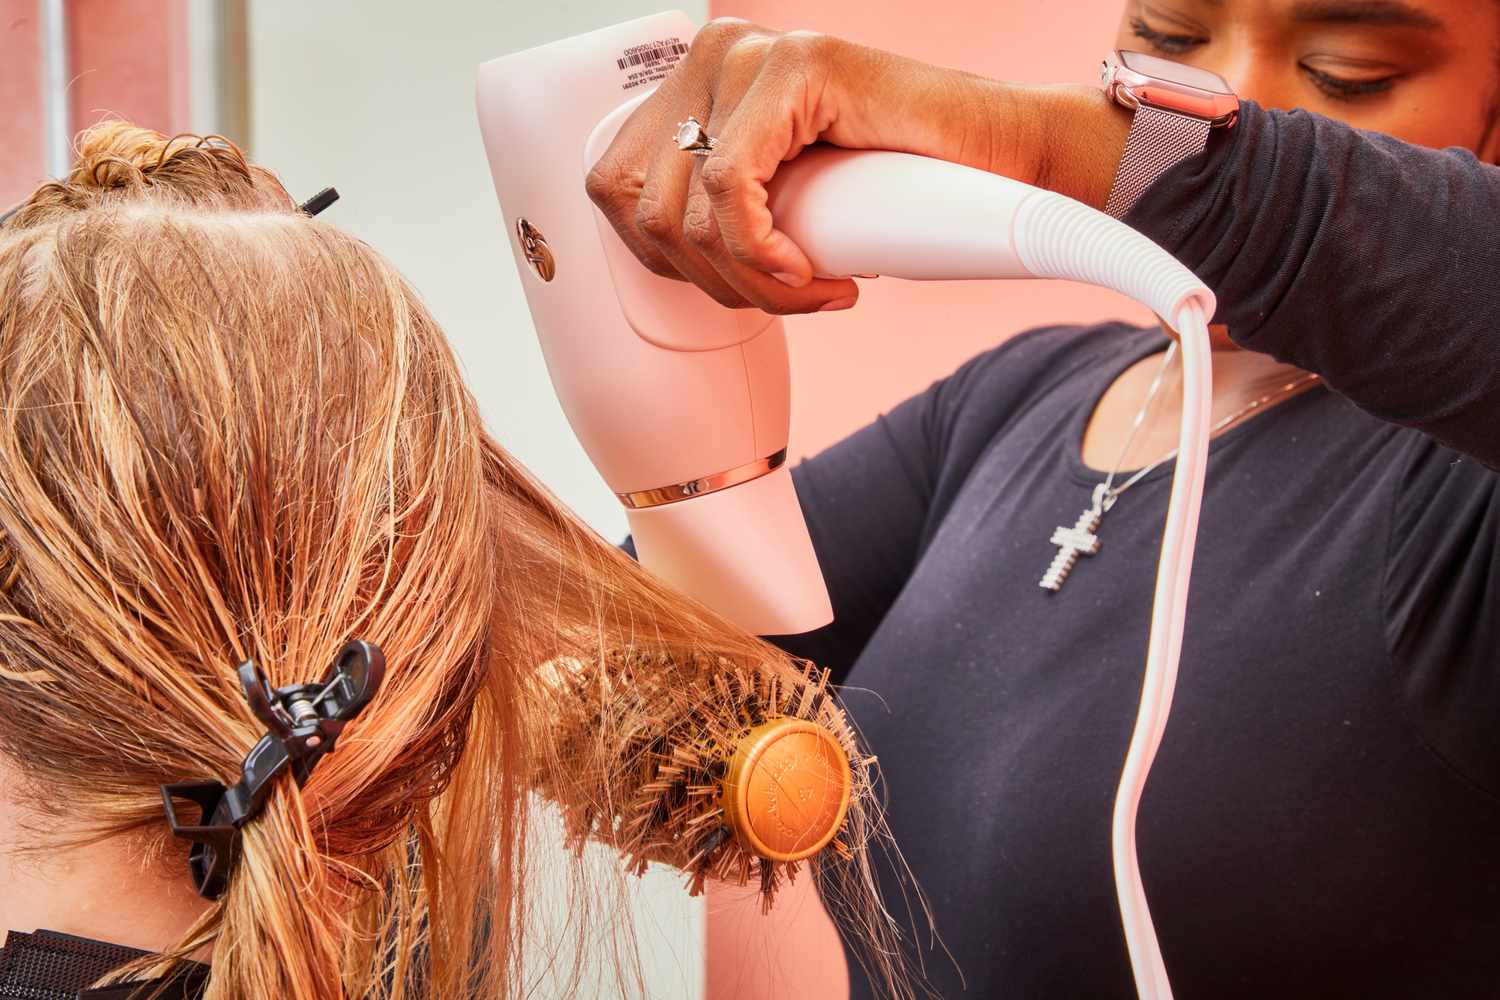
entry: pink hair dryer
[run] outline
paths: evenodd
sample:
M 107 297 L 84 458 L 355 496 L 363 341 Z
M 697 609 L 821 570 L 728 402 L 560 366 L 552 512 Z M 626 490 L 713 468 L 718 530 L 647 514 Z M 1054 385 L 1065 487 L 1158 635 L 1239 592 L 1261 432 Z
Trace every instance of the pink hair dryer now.
M 724 309 L 692 285 L 652 274 L 635 259 L 583 193 L 583 178 L 631 112 L 686 50 L 697 28 L 686 14 L 670 11 L 500 58 L 480 66 L 477 88 L 478 115 L 498 195 L 550 375 L 572 426 L 601 475 L 624 504 L 642 565 L 757 635 L 805 632 L 831 621 L 830 605 L 785 462 L 789 425 L 789 375 L 782 321 L 758 311 Z M 1071 200 L 977 170 L 905 154 L 814 148 L 782 168 L 774 184 L 771 204 L 779 225 L 803 247 L 823 274 L 869 273 L 931 279 L 1062 276 L 1116 287 L 1172 318 L 1191 299 L 1212 310 L 1210 294 L 1179 265 L 1143 269 L 1126 244 L 1149 241 Z
M 782 322 L 757 311 L 724 309 L 691 285 L 655 276 L 638 263 L 584 194 L 584 178 L 630 113 L 688 48 L 697 26 L 683 13 L 670 11 L 501 58 L 480 66 L 477 89 L 478 115 L 502 211 L 551 377 L 573 428 L 610 487 L 623 501 L 643 565 L 755 634 L 791 634 L 822 626 L 831 619 L 830 604 L 784 460 L 789 426 L 789 374 Z M 1181 334 L 1185 378 L 1182 438 L 1161 558 L 1140 713 L 1117 797 L 1112 846 L 1122 918 L 1140 993 L 1152 997 L 1170 996 L 1134 857 L 1135 810 L 1171 703 L 1206 456 L 1210 387 L 1207 322 L 1214 309 L 1213 294 L 1173 258 L 1125 225 L 1067 198 L 974 169 L 905 154 L 814 147 L 783 166 L 772 183 L 770 205 L 778 225 L 808 253 L 820 275 L 871 273 L 915 279 L 1058 277 L 1108 286 L 1150 307 Z
M 653 275 L 636 260 L 584 194 L 584 177 L 631 111 L 686 50 L 697 28 L 687 15 L 672 11 L 490 61 L 478 70 L 477 107 L 489 161 L 549 373 L 573 429 L 606 482 L 624 504 L 640 561 L 649 570 L 758 635 L 809 631 L 832 620 L 830 604 L 785 463 L 789 421 L 789 371 L 782 322 L 759 311 L 725 309 L 691 285 Z

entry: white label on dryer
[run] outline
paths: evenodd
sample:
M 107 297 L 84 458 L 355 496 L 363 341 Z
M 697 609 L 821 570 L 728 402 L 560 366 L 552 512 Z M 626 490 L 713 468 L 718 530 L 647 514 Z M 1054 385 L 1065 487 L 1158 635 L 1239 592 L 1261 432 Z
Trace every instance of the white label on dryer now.
M 621 89 L 627 91 L 641 86 L 658 82 L 666 77 L 690 47 L 675 36 L 641 44 L 625 50 L 616 61 L 618 70 L 627 73 Z

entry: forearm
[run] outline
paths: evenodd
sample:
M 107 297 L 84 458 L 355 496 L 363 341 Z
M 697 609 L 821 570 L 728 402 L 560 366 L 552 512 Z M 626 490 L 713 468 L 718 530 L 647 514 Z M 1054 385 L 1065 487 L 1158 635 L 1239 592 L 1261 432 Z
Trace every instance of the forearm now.
M 1131 113 L 1107 96 L 1097 87 L 1073 85 L 1019 88 L 1025 102 L 1035 109 L 1039 120 L 1037 140 L 1043 153 L 1031 183 L 1060 193 L 1098 209 L 1104 209 L 1130 131 Z
M 901 115 L 887 119 L 901 122 L 904 139 L 895 143 L 883 136 L 868 144 L 875 148 L 897 148 L 987 170 L 1060 193 L 1099 209 L 1104 206 L 1130 130 L 1130 113 L 1091 85 L 1016 85 L 943 69 L 943 76 L 907 95 Z M 926 123 L 914 129 L 910 123 Z
M 1092 85 L 1019 85 L 938 66 L 830 36 L 817 36 L 818 64 L 827 68 L 817 79 L 825 121 L 820 122 L 819 137 L 825 141 L 850 148 L 884 149 L 915 153 L 978 168 L 1048 188 L 1102 209 L 1130 128 L 1130 114 Z

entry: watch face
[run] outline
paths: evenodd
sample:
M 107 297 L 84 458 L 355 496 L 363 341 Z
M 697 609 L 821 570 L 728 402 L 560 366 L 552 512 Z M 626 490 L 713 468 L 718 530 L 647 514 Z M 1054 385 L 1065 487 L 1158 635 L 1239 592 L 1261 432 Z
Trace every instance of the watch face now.
M 1122 50 L 1118 54 L 1119 60 L 1125 68 L 1144 75 L 1217 94 L 1229 95 L 1234 92 L 1223 78 L 1212 72 L 1148 54 L 1139 52 Z

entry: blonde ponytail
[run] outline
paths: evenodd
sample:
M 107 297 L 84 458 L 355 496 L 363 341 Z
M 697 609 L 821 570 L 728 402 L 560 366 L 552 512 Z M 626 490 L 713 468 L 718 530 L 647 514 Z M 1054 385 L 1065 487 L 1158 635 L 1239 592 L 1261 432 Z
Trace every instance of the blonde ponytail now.
M 236 781 L 241 760 L 263 731 L 239 692 L 234 666 L 254 658 L 275 687 L 316 681 L 346 640 L 363 637 L 383 647 L 389 666 L 381 691 L 302 786 L 279 779 L 262 813 L 247 824 L 227 889 L 174 955 L 212 944 L 208 998 L 509 995 L 511 914 L 524 899 L 512 852 L 485 841 L 499 829 L 522 835 L 524 799 L 517 783 L 511 670 L 488 668 L 497 651 L 494 557 L 507 525 L 486 480 L 486 444 L 480 418 L 439 329 L 400 277 L 366 245 L 300 212 L 277 180 L 222 139 L 162 136 L 115 121 L 84 134 L 69 178 L 40 188 L 0 229 L 0 727 L 0 749 L 56 801 L 43 803 L 73 840 L 149 829 L 166 870 L 187 881 L 186 845 L 170 837 L 156 785 L 192 780 Z M 445 799 L 457 775 L 468 798 L 458 810 Z

